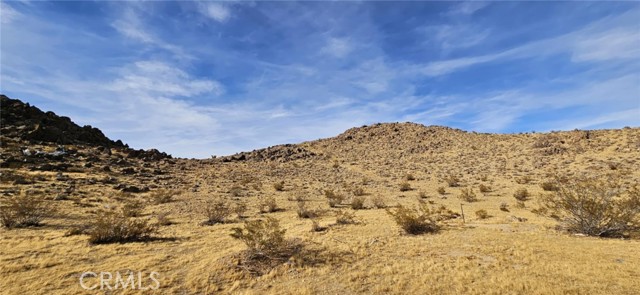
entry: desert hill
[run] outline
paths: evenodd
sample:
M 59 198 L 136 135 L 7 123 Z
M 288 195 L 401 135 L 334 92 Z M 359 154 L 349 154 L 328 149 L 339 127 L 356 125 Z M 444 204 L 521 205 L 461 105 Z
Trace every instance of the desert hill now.
M 547 186 L 557 175 L 569 179 L 582 175 L 617 174 L 626 188 L 640 183 L 640 128 L 562 131 L 545 133 L 490 134 L 412 123 L 383 123 L 349 129 L 335 137 L 278 146 L 209 159 L 174 159 L 157 151 L 137 151 L 105 137 L 97 128 L 76 126 L 70 120 L 2 96 L 2 135 L 0 198 L 1 202 L 26 193 L 56 210 L 38 225 L 0 229 L 0 293 L 66 294 L 87 292 L 78 284 L 81 272 L 154 271 L 160 273 L 160 290 L 140 291 L 145 294 L 590 294 L 636 294 L 640 286 L 640 240 L 632 233 L 613 239 L 577 235 L 561 230 L 557 219 L 539 213 L 540 199 L 554 190 Z M 268 267 L 257 269 L 246 266 L 245 243 L 230 236 L 232 230 L 252 221 L 276 219 L 287 237 L 305 246 L 297 254 Z M 413 236 L 404 232 L 389 213 L 402 207 L 415 208 L 421 204 L 448 209 L 438 232 Z M 117 223 L 125 219 L 125 225 L 148 224 L 156 228 L 149 237 L 92 243 L 97 224 Z M 111 289 L 111 294 L 132 293 Z

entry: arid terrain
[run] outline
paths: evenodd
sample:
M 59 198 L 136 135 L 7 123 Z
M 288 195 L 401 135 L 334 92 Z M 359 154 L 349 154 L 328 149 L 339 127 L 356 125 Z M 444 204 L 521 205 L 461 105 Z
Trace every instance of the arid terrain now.
M 540 199 L 555 192 L 546 185 L 559 177 L 576 178 L 582 175 L 615 174 L 626 188 L 640 183 L 640 127 L 605 130 L 580 130 L 543 133 L 489 134 L 411 123 L 384 123 L 352 128 L 335 137 L 279 146 L 228 156 L 200 160 L 175 158 L 156 150 L 133 150 L 123 142 L 110 140 L 98 128 L 76 126 L 71 120 L 2 96 L 0 199 L 5 200 L 23 195 L 39 198 L 50 210 L 37 226 L 0 227 L 0 294 L 439 294 L 638 294 L 640 287 L 640 239 L 634 230 L 617 237 L 586 236 L 560 229 L 558 220 L 539 212 Z M 272 265 L 253 270 L 243 254 L 248 245 L 230 235 L 248 221 L 263 220 L 277 220 L 287 239 L 296 242 L 295 255 Z M 143 221 L 156 228 L 149 236 L 121 241 L 94 241 L 90 233 L 104 213 L 123 209 L 132 209 L 131 220 Z M 419 205 L 446 206 L 448 217 L 438 221 L 439 230 L 416 235 L 405 233 L 390 214 L 401 208 L 415 208 Z M 83 272 L 142 273 L 142 286 L 150 285 L 149 273 L 158 272 L 159 289 L 135 290 L 119 288 L 84 290 L 79 282 Z M 211 210 L 229 211 L 219 223 L 211 219 Z M 85 280 L 87 285 L 100 284 L 96 277 Z

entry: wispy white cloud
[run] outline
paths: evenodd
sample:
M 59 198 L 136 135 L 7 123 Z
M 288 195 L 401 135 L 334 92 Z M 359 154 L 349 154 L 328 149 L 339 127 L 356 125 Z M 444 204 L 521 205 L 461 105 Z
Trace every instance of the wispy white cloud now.
M 17 11 L 7 3 L 3 1 L 1 2 L 0 3 L 0 23 L 5 24 L 7 24 L 13 21 L 19 17 L 20 17 L 20 13 Z
M 346 56 L 353 50 L 353 46 L 351 44 L 348 39 L 342 38 L 329 38 L 326 45 L 322 48 L 322 52 L 330 55 L 335 57 L 342 58 Z
M 467 15 L 471 15 L 489 5 L 489 2 L 481 1 L 466 1 L 458 4 L 450 9 L 447 13 L 447 14 L 457 16 L 457 15 L 461 15 L 465 16 Z
M 200 4 L 200 12 L 207 17 L 212 19 L 218 22 L 223 23 L 229 20 L 231 16 L 231 12 L 229 7 L 224 4 L 217 2 L 204 2 Z

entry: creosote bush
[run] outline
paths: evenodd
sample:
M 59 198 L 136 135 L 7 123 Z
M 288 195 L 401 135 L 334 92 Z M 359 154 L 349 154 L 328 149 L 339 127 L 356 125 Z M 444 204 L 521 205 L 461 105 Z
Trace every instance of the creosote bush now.
M 625 185 L 618 173 L 593 176 L 584 176 L 566 181 L 557 180 L 555 184 L 559 190 L 541 196 L 540 201 L 541 207 L 537 211 L 542 214 L 557 218 L 560 222 L 560 228 L 575 233 L 579 233 L 592 236 L 609 237 L 620 237 L 631 231 L 637 231 L 640 227 L 640 189 L 639 184 Z
M 336 223 L 339 224 L 353 224 L 357 223 L 355 219 L 355 214 L 346 210 L 340 210 L 336 212 Z
M 460 199 L 465 201 L 468 202 L 474 202 L 478 200 L 476 195 L 471 188 L 464 188 L 466 189 L 461 189 L 461 193 L 459 196 Z
M 301 200 L 297 201 L 297 203 L 298 208 L 297 210 L 297 214 L 299 218 L 314 218 L 318 216 L 320 212 L 308 208 L 306 200 Z
M 286 262 L 293 256 L 297 254 L 302 250 L 303 245 L 299 240 L 286 239 L 285 235 L 286 230 L 281 228 L 277 219 L 268 217 L 263 220 L 248 220 L 244 222 L 244 228 L 232 228 L 231 237 L 240 240 L 246 245 L 247 249 L 243 252 L 239 262 L 238 267 L 254 275 L 262 275 L 269 272 L 272 269 Z
M 525 201 L 529 199 L 530 197 L 530 195 L 527 189 L 525 188 L 519 188 L 514 194 L 514 198 L 519 201 Z
M 415 235 L 425 233 L 434 233 L 440 230 L 442 221 L 456 217 L 450 210 L 443 206 L 435 209 L 429 206 L 429 204 L 421 201 L 417 209 L 412 209 L 399 205 L 394 209 L 387 209 L 387 212 L 402 229 L 408 234 Z
M 126 201 L 122 208 L 122 211 L 125 216 L 130 217 L 137 217 L 141 215 L 145 207 L 145 205 L 142 201 L 134 199 Z
M 179 194 L 175 191 L 171 190 L 167 190 L 161 189 L 162 190 L 157 190 L 150 193 L 149 197 L 150 201 L 154 204 L 161 204 L 168 203 L 173 201 L 173 197 Z
M 476 217 L 480 219 L 486 219 L 490 217 L 487 211 L 483 209 L 480 209 L 475 212 Z
M 258 205 L 260 214 L 261 213 L 270 213 L 275 212 L 279 210 L 276 199 L 272 196 L 267 196 L 269 197 L 262 197 L 258 199 Z
M 54 208 L 45 200 L 41 196 L 23 191 L 17 196 L 0 199 L 0 221 L 3 226 L 7 228 L 15 228 L 33 226 L 39 226 L 45 218 L 51 217 L 55 212 Z
M 479 191 L 482 193 L 487 193 L 491 192 L 491 188 L 489 186 L 482 184 L 480 184 L 479 187 Z
M 458 176 L 454 174 L 448 174 L 444 179 L 448 186 L 451 187 L 456 187 L 460 186 L 460 180 Z
M 541 188 L 545 191 L 557 191 L 558 189 L 554 182 L 548 181 L 546 182 L 541 183 Z
M 109 210 L 104 211 L 99 211 L 97 215 L 86 232 L 89 236 L 89 242 L 94 244 L 113 243 L 122 243 L 148 240 L 152 234 L 157 233 L 157 226 L 153 224 L 149 224 L 147 220 L 132 218 L 124 214 L 124 211 Z
M 407 182 L 402 182 L 401 184 L 400 182 L 399 188 L 401 192 L 409 191 L 412 190 L 411 185 Z
M 345 198 L 343 194 L 336 193 L 332 190 L 326 190 L 325 189 L 324 194 L 327 199 L 329 203 L 329 206 L 333 208 L 339 206 L 343 202 Z
M 355 196 L 351 198 L 351 203 L 350 205 L 352 209 L 357 210 L 365 209 L 364 202 L 365 204 L 366 198 L 362 196 Z
M 284 181 L 279 181 L 281 182 L 277 182 L 273 184 L 274 189 L 277 191 L 284 191 Z
M 226 222 L 233 209 L 229 203 L 224 198 L 218 198 L 204 205 L 203 213 L 207 219 L 201 224 L 205 225 L 212 225 Z
M 375 208 L 381 209 L 382 208 L 386 208 L 386 204 L 383 197 L 379 195 L 377 195 L 371 198 L 372 202 Z

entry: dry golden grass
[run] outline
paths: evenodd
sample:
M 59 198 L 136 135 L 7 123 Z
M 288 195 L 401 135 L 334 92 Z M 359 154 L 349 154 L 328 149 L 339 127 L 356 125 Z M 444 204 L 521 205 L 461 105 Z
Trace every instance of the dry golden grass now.
M 113 177 L 132 183 L 139 180 L 105 172 L 64 172 L 77 186 L 66 198 L 54 201 L 57 193 L 50 193 L 46 200 L 57 207 L 57 214 L 39 227 L 0 230 L 0 294 L 91 294 L 79 286 L 79 276 L 86 271 L 101 272 L 134 271 L 159 272 L 160 290 L 139 291 L 146 294 L 637 294 L 640 287 L 640 239 L 606 239 L 573 235 L 555 230 L 556 220 L 531 213 L 551 174 L 574 176 L 582 172 L 624 172 L 623 181 L 630 185 L 638 182 L 640 173 L 640 128 L 592 131 L 588 141 L 580 140 L 577 131 L 553 134 L 564 141 L 540 141 L 541 134 L 490 135 L 398 124 L 375 126 L 349 131 L 335 138 L 304 143 L 299 146 L 323 156 L 290 161 L 236 162 L 181 160 L 164 168 L 168 173 L 156 183 L 159 188 L 178 192 L 167 202 L 154 202 L 153 192 L 137 194 L 136 199 L 149 200 L 136 218 L 154 221 L 159 213 L 171 215 L 171 225 L 159 226 L 153 240 L 143 242 L 90 245 L 86 235 L 64 235 L 70 228 L 87 224 L 102 207 L 120 207 L 127 202 L 114 197 L 114 184 L 85 184 L 87 179 Z M 258 278 L 237 268 L 237 255 L 246 249 L 245 244 L 229 236 L 233 228 L 242 227 L 242 220 L 257 220 L 269 217 L 277 219 L 287 239 L 299 239 L 306 251 Z M 432 195 L 424 200 L 435 206 L 443 205 L 457 213 L 464 209 L 466 224 L 459 218 L 444 221 L 439 233 L 413 236 L 406 234 L 377 203 L 393 208 L 396 204 L 415 208 L 422 191 Z M 28 184 L 14 184 L 15 179 L 3 179 L 0 187 L 6 194 L 17 187 L 40 189 L 62 186 L 55 173 L 2 168 L 3 175 L 9 171 Z M 230 208 L 245 203 L 246 210 L 232 210 L 225 222 L 202 227 L 204 207 L 220 197 L 228 200 Z M 352 210 L 348 201 L 342 202 L 355 186 L 366 192 L 365 210 Z M 323 213 L 311 220 L 297 217 L 299 196 L 304 196 L 305 206 Z M 471 203 L 458 199 L 463 191 L 476 189 L 481 184 L 491 188 Z M 356 224 L 336 224 L 336 212 L 341 211 L 355 215 Z M 518 207 L 514 194 L 525 187 L 530 196 L 524 207 Z M 280 210 L 261 213 L 263 202 L 272 198 Z M 412 172 L 411 190 L 399 192 L 398 184 L 406 181 L 407 170 Z M 343 197 L 332 209 L 327 202 L 325 190 Z M 449 186 L 446 179 L 456 174 L 459 186 Z M 564 153 L 554 154 L 548 148 L 556 145 L 565 149 Z M 285 179 L 287 188 L 281 191 L 272 186 Z M 113 290 L 110 294 L 138 294 L 131 290 Z M 325 228 L 321 231 L 309 231 L 314 221 Z M 484 209 L 490 218 L 477 218 L 474 213 Z M 394 133 L 394 127 L 408 136 L 385 136 Z M 446 192 L 436 193 L 440 187 L 446 187 Z M 509 211 L 499 210 L 504 202 Z M 608 163 L 618 163 L 614 171 Z M 232 188 L 241 193 L 229 195 Z

